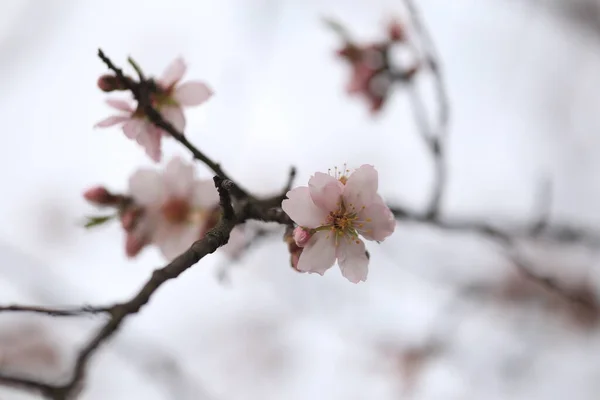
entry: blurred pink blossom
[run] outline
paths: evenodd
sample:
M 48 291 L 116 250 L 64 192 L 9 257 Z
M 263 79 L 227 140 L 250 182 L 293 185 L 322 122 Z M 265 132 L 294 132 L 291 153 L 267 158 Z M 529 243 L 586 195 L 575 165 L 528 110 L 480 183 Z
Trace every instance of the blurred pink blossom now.
M 339 174 L 336 168 L 335 176 L 318 172 L 310 178 L 308 187 L 297 187 L 287 193 L 287 199 L 283 201 L 282 208 L 298 225 L 310 231 L 312 235 L 304 247 L 298 261 L 297 268 L 301 271 L 323 274 L 337 261 L 344 277 L 354 283 L 366 280 L 368 272 L 368 259 L 364 242 L 360 239 L 359 235 L 368 240 L 382 241 L 395 231 L 395 220 L 390 210 L 377 193 L 378 185 L 378 173 L 372 165 L 363 165 L 349 176 L 346 170 Z
M 184 131 L 186 123 L 183 107 L 197 106 L 208 100 L 213 94 L 212 90 L 204 83 L 197 81 L 192 81 L 179 84 L 187 68 L 182 58 L 176 58 L 167 68 L 157 82 L 157 90 L 151 94 L 152 105 L 162 116 L 165 120 L 172 124 L 175 129 L 180 132 Z M 122 100 L 108 99 L 106 104 L 122 112 L 118 115 L 113 115 L 99 122 L 94 126 L 103 128 L 121 124 L 123 131 L 128 138 L 135 140 L 143 147 L 150 158 L 156 162 L 160 161 L 162 157 L 161 144 L 162 136 L 169 134 L 154 125 L 145 115 L 142 109 Z
M 134 173 L 129 182 L 130 194 L 136 204 L 143 208 L 144 231 L 149 231 L 148 235 L 152 243 L 158 246 L 163 255 L 168 259 L 174 258 L 189 248 L 195 241 L 199 239 L 210 214 L 219 201 L 218 193 L 212 180 L 200 180 L 196 179 L 193 165 L 185 163 L 181 158 L 177 157 L 171 160 L 162 172 L 151 169 L 141 169 Z M 144 236 L 144 233 L 137 233 L 137 237 Z
M 177 156 L 170 161 L 162 172 L 151 169 L 141 169 L 134 173 L 129 182 L 130 195 L 137 206 L 144 210 L 137 218 L 123 214 L 122 219 L 123 226 L 135 226 L 128 231 L 128 250 L 140 250 L 147 244 L 155 244 L 166 258 L 171 260 L 185 251 L 196 241 L 200 239 L 217 224 L 220 217 L 219 196 L 212 179 L 200 180 L 196 178 L 194 166 L 185 162 Z M 246 236 L 242 227 L 236 227 L 232 232 L 229 242 L 222 250 L 233 256 L 237 255 L 244 249 Z M 135 225 L 129 222 L 133 219 L 137 219 Z

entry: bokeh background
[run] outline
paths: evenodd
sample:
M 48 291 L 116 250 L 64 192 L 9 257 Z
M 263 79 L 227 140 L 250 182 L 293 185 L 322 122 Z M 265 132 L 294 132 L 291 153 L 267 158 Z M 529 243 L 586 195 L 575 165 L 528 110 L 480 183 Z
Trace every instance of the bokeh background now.
M 407 98 L 400 90 L 374 119 L 360 100 L 348 98 L 344 91 L 349 70 L 333 55 L 341 41 L 322 24 L 322 17 L 335 17 L 365 41 L 381 37 L 390 16 L 405 17 L 401 0 L 173 0 L 169 1 L 5 0 L 0 3 L 0 115 L 4 140 L 0 150 L 0 302 L 56 305 L 110 303 L 129 298 L 164 260 L 151 248 L 131 262 L 124 255 L 122 232 L 116 224 L 87 231 L 80 226 L 84 216 L 95 211 L 80 196 L 83 190 L 98 183 L 122 191 L 135 168 L 152 165 L 138 145 L 125 139 L 119 128 L 96 130 L 92 125 L 110 113 L 95 82 L 106 69 L 96 56 L 98 46 L 120 65 L 131 54 L 148 73 L 159 74 L 173 58 L 182 55 L 189 63 L 188 77 L 207 81 L 217 93 L 205 106 L 187 112 L 189 138 L 249 188 L 268 195 L 283 187 L 290 164 L 299 168 L 298 184 L 304 184 L 312 173 L 338 165 L 375 164 L 379 171 L 382 196 L 420 210 L 426 205 L 432 178 L 432 163 L 419 137 Z M 131 319 L 94 359 L 82 399 L 267 400 L 302 400 L 422 399 L 426 400 L 597 399 L 600 394 L 600 336 L 598 329 L 550 294 L 518 280 L 517 293 L 494 286 L 516 272 L 497 247 L 476 236 L 449 234 L 430 227 L 403 223 L 386 243 L 371 247 L 370 278 L 362 285 L 349 284 L 334 267 L 323 277 L 293 272 L 285 244 L 277 239 L 258 243 L 235 264 L 217 253 L 162 288 L 143 312 Z M 599 134 L 600 72 L 600 6 L 596 0 L 418 0 L 417 4 L 438 47 L 450 95 L 452 116 L 449 144 L 449 183 L 443 206 L 444 215 L 527 222 L 537 217 L 539 180 L 552 179 L 552 219 L 592 226 L 600 224 Z M 55 381 L 67 376 L 75 351 L 101 322 L 95 318 L 57 319 L 27 315 L 0 315 L 0 369 L 26 357 L 21 369 Z M 600 277 L 595 250 L 576 247 L 544 246 L 535 253 L 536 266 L 572 282 L 586 282 L 597 288 Z M 186 152 L 167 139 L 164 160 Z M 8 390 L 0 392 L 2 400 L 36 398 Z M 484 295 L 465 294 L 464 287 L 482 287 Z M 199 164 L 198 175 L 210 177 L 209 171 Z

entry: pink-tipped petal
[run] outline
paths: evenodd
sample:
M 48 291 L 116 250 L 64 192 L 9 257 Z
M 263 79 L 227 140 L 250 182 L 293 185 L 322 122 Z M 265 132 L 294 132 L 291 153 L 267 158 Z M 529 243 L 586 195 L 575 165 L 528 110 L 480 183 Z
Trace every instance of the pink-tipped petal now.
M 162 131 L 158 128 L 148 122 L 143 124 L 142 133 L 135 140 L 144 148 L 146 153 L 152 160 L 156 162 L 160 162 L 162 157 L 161 144 L 162 135 Z
M 144 120 L 137 118 L 130 118 L 123 126 L 123 131 L 126 137 L 130 139 L 137 139 L 137 137 L 144 133 L 144 131 L 147 125 Z
M 126 236 L 125 248 L 127 257 L 129 258 L 133 258 L 137 256 L 145 246 L 146 242 L 137 235 L 133 233 L 128 233 Z
M 182 57 L 178 57 L 170 63 L 163 73 L 159 80 L 159 84 L 161 85 L 163 89 L 167 89 L 175 84 L 182 78 L 186 71 L 187 67 Z
M 323 224 L 327 217 L 328 213 L 315 205 L 310 195 L 310 191 L 308 187 L 297 187 L 287 193 L 287 199 L 283 200 L 282 205 L 283 211 L 287 213 L 294 222 L 299 225 L 310 229 L 319 227 Z
M 164 222 L 156 228 L 153 237 L 153 241 L 158 247 L 165 258 L 170 261 L 189 249 L 194 242 L 199 239 L 200 227 L 196 224 L 179 224 L 175 225 Z
M 336 250 L 336 255 L 338 259 L 338 264 L 344 277 L 354 284 L 362 281 L 366 281 L 368 273 L 368 263 L 369 261 L 366 255 L 366 250 L 364 242 L 362 240 L 345 237 L 339 240 L 338 246 Z
M 126 115 L 115 115 L 107 118 L 95 124 L 94 127 L 99 128 L 101 128 L 113 126 L 130 120 L 130 117 Z
M 328 269 L 332 267 L 335 262 L 336 254 L 335 256 L 336 250 L 333 233 L 328 231 L 321 231 L 314 234 L 304 248 L 301 255 L 297 266 L 298 270 L 305 272 L 317 273 L 323 275 Z
M 313 201 L 318 207 L 328 212 L 339 209 L 340 199 L 343 189 L 343 184 L 335 178 L 325 173 L 318 172 L 310 178 L 309 183 L 310 194 Z
M 365 164 L 360 167 L 350 175 L 344 188 L 343 197 L 347 205 L 350 204 L 358 210 L 363 206 L 369 206 L 375 199 L 377 194 L 378 184 L 378 173 L 372 165 L 367 165 Z
M 368 206 L 360 211 L 358 215 L 358 218 L 362 226 L 357 229 L 360 234 L 367 240 L 383 241 L 393 233 L 396 227 L 396 221 L 389 207 L 384 203 L 382 198 L 378 195 L 377 195 L 375 200 Z
M 198 181 L 194 184 L 193 203 L 196 207 L 204 209 L 209 209 L 214 207 L 218 204 L 219 200 L 219 196 L 217 191 L 213 180 L 202 180 Z
M 186 123 L 185 116 L 181 107 L 177 106 L 166 106 L 161 111 L 162 116 L 175 127 L 178 132 L 183 133 Z
M 134 110 L 133 106 L 129 103 L 123 100 L 113 99 L 108 99 L 107 98 L 106 103 L 113 108 L 117 109 L 121 111 L 130 112 L 130 113 L 134 111 Z
M 185 162 L 181 157 L 175 157 L 170 160 L 166 166 L 163 174 L 165 186 L 169 196 L 185 199 L 190 198 L 193 194 L 195 174 L 194 166 Z
M 191 81 L 182 84 L 175 89 L 174 98 L 181 106 L 196 106 L 201 104 L 208 100 L 213 95 L 213 91 L 208 86 L 202 82 L 195 81 Z
M 156 207 L 161 205 L 165 197 L 161 173 L 152 169 L 139 169 L 129 178 L 129 193 L 136 203 L 143 206 Z

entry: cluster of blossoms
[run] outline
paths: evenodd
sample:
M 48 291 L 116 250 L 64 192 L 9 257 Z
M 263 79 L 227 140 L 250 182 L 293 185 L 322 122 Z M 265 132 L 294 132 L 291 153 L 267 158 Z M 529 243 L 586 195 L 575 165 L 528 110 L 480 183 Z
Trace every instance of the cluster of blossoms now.
M 295 246 L 288 242 L 292 257 L 292 264 L 298 271 L 317 273 L 322 275 L 337 261 L 343 276 L 353 283 L 367 280 L 369 257 L 361 237 L 367 240 L 381 242 L 393 233 L 396 227 L 394 216 L 377 191 L 378 187 L 378 174 L 372 165 L 363 165 L 350 175 L 348 170 L 335 170 L 333 175 L 318 172 L 310 178 L 308 186 L 297 187 L 287 193 L 287 197 L 282 204 L 282 208 L 298 226 L 293 230 L 293 237 Z
M 84 194 L 85 199 L 97 206 L 115 208 L 123 229 L 126 233 L 125 248 L 128 257 L 136 257 L 145 246 L 152 244 L 157 246 L 165 258 L 170 260 L 182 253 L 218 223 L 220 217 L 219 196 L 212 179 L 201 180 L 196 178 L 193 166 L 176 157 L 171 160 L 162 172 L 152 169 L 139 169 L 129 179 L 128 195 L 113 194 L 104 187 L 100 186 L 89 189 Z M 245 245 L 244 227 L 238 226 L 232 231 L 229 243 L 222 249 L 231 255 L 236 255 Z
M 187 68 L 183 58 L 177 58 L 168 66 L 160 78 L 156 80 L 151 79 L 146 82 L 150 91 L 149 95 L 152 106 L 159 112 L 165 120 L 169 122 L 180 132 L 184 131 L 186 123 L 183 107 L 197 106 L 205 102 L 212 96 L 213 92 L 204 82 L 192 81 L 179 84 Z M 106 104 L 120 111 L 120 114 L 111 116 L 97 123 L 95 127 L 109 127 L 120 124 L 126 137 L 135 141 L 143 147 L 150 158 L 156 162 L 160 161 L 162 156 L 161 147 L 161 138 L 169 134 L 153 124 L 146 116 L 142 108 L 124 100 L 108 99 Z M 127 86 L 113 75 L 104 75 L 98 79 L 98 87 L 106 92 L 127 90 Z
M 369 255 L 362 239 L 381 242 L 393 233 L 396 224 L 393 215 L 378 193 L 378 174 L 372 165 L 363 165 L 352 173 L 348 170 L 335 170 L 333 175 L 317 172 L 309 181 L 308 186 L 295 188 L 287 193 L 280 207 L 296 225 L 294 230 L 290 225 L 285 236 L 291 256 L 291 264 L 297 271 L 323 274 L 337 262 L 345 278 L 354 283 L 367 280 Z M 146 246 L 155 245 L 167 259 L 171 260 L 184 252 L 218 223 L 221 215 L 218 192 L 212 180 L 196 179 L 194 166 L 175 156 L 162 171 L 146 168 L 136 171 L 131 177 L 127 194 L 114 194 L 102 186 L 93 187 L 84 193 L 85 199 L 97 206 L 115 209 L 116 213 L 111 216 L 91 218 L 88 226 L 98 225 L 115 217 L 119 219 L 125 232 L 125 249 L 128 257 L 136 257 Z M 122 115 L 114 115 L 100 122 L 96 126 L 105 127 L 121 124 L 126 137 L 136 140 L 155 163 L 161 161 L 161 137 L 169 134 L 148 118 L 148 104 L 182 135 L 186 122 L 182 107 L 202 104 L 213 92 L 202 82 L 179 83 L 186 69 L 183 59 L 175 59 L 159 80 L 144 79 L 137 65 L 130 61 L 140 76 L 139 83 L 115 70 L 118 75 L 103 75 L 97 85 L 105 92 L 129 90 L 138 101 L 137 107 L 124 100 L 109 99 L 108 104 L 122 111 Z M 369 95 L 373 110 L 380 109 L 386 95 L 374 96 L 372 81 L 379 72 L 390 69 L 385 56 L 383 65 L 374 66 L 369 51 L 386 53 L 385 46 L 392 42 L 402 41 L 404 36 L 400 24 L 390 27 L 390 40 L 388 44 L 362 48 L 349 43 L 340 54 L 353 62 L 354 76 L 349 90 Z M 222 249 L 233 256 L 237 256 L 247 243 L 243 225 L 239 225 L 231 232 L 229 243 Z
M 388 27 L 386 39 L 382 41 L 363 45 L 359 45 L 344 37 L 344 46 L 337 51 L 338 55 L 350 64 L 352 73 L 346 89 L 349 94 L 362 96 L 368 103 L 372 113 L 379 112 L 388 98 L 395 81 L 405 81 L 411 78 L 418 70 L 418 64 L 408 67 L 393 65 L 390 54 L 395 45 L 406 45 L 407 38 L 403 24 L 393 20 Z

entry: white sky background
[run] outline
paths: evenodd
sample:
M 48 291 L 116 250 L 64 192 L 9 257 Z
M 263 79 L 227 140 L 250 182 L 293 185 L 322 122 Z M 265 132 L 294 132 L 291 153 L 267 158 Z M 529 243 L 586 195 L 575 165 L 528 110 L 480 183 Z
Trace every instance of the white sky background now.
M 81 197 L 82 190 L 99 182 L 120 191 L 135 168 L 151 164 L 136 143 L 126 140 L 119 129 L 95 130 L 91 126 L 110 112 L 94 82 L 105 69 L 95 53 L 99 46 L 120 65 L 131 54 L 149 74 L 158 74 L 175 56 L 183 55 L 189 63 L 188 78 L 207 80 L 217 93 L 207 104 L 188 112 L 188 137 L 248 187 L 265 194 L 281 189 L 291 164 L 298 166 L 300 185 L 314 172 L 347 162 L 351 167 L 373 162 L 380 172 L 380 189 L 388 200 L 400 200 L 415 208 L 425 205 L 432 168 L 414 129 L 407 101 L 395 96 L 381 117 L 372 120 L 362 102 L 344 97 L 347 68 L 332 55 L 339 40 L 320 23 L 321 16 L 336 16 L 362 38 L 377 38 L 386 17 L 401 10 L 400 1 L 349 0 L 61 1 L 6 0 L 0 3 L 0 112 L 4 141 L 0 149 L 0 175 L 4 188 L 0 208 L 0 302 L 77 304 L 111 303 L 131 296 L 163 261 L 155 250 L 146 250 L 135 262 L 125 260 L 122 234 L 116 225 L 86 232 L 76 224 L 93 210 Z M 491 281 L 510 272 L 510 265 L 485 242 L 448 236 L 417 227 L 399 225 L 393 238 L 373 251 L 368 283 L 352 286 L 333 268 L 325 277 L 300 275 L 290 270 L 284 242 L 263 243 L 231 270 L 228 286 L 215 279 L 223 258 L 212 256 L 161 289 L 140 315 L 132 318 L 93 362 L 84 400 L 128 399 L 323 400 L 400 399 L 403 379 L 388 348 L 398 352 L 426 341 L 454 295 L 458 283 Z M 446 212 L 496 218 L 533 218 L 538 179 L 551 174 L 554 184 L 554 215 L 586 223 L 600 223 L 598 161 L 599 39 L 541 8 L 528 8 L 528 2 L 491 0 L 421 0 L 422 13 L 440 49 L 451 96 L 453 115 L 450 145 L 450 181 L 445 206 Z M 532 309 L 464 301 L 444 332 L 449 342 L 443 354 L 429 360 L 418 382 L 414 398 L 427 400 L 564 399 L 598 399 L 599 335 L 577 332 L 560 317 L 541 314 Z M 45 320 L 68 357 L 95 327 L 93 321 Z M 167 139 L 165 157 L 186 152 Z M 594 259 L 578 254 L 590 269 L 589 278 L 597 280 Z M 0 315 L 0 331 L 15 321 Z M 23 398 L 11 393 L 0 393 L 2 400 Z M 175 362 L 175 373 L 164 365 Z M 201 165 L 198 173 L 211 176 Z

